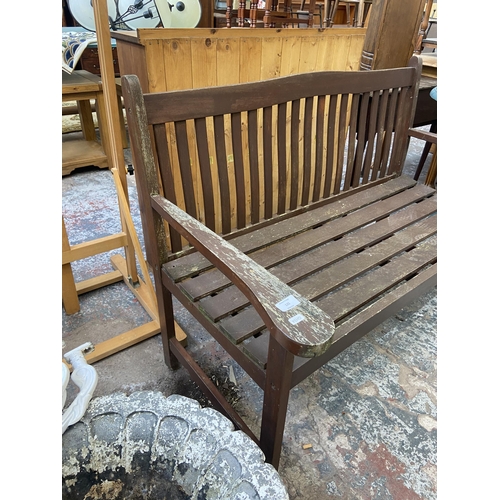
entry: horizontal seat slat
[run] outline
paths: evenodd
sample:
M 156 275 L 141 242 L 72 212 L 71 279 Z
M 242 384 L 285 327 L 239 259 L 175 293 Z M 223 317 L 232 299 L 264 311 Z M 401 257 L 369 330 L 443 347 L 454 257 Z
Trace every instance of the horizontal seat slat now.
M 308 359 L 295 356 L 293 386 L 354 342 L 402 307 L 407 304 L 423 290 L 437 283 L 437 264 L 433 264 L 419 273 L 413 278 L 403 282 L 386 294 L 354 315 L 336 325 L 335 340 L 329 350 L 323 355 L 317 358 Z M 259 336 L 250 338 L 242 345 L 246 355 L 250 358 L 262 369 L 266 368 L 269 343 L 269 332 L 265 331 Z
M 374 245 L 393 234 L 431 215 L 436 211 L 437 197 L 433 197 L 415 205 L 410 205 L 384 219 L 363 227 L 341 239 L 329 242 L 304 255 L 280 264 L 276 269 L 272 269 L 273 274 L 291 284 L 298 281 L 302 275 L 307 275 L 318 269 L 317 263 L 325 260 L 323 254 L 329 253 L 330 262 L 358 251 L 366 247 Z
M 385 237 L 397 230 L 387 226 L 387 221 L 381 228 L 376 240 L 362 239 L 358 242 L 359 233 L 363 237 L 365 232 L 369 234 L 376 229 L 368 229 L 364 228 L 353 232 L 341 239 L 325 244 L 325 249 L 314 251 L 315 246 L 311 245 L 311 250 L 301 256 L 291 260 L 289 265 L 285 263 L 276 267 L 270 267 L 269 270 L 283 281 L 290 285 L 299 279 L 303 278 L 327 265 L 352 253 L 361 249 L 365 246 L 373 245 L 378 239 L 382 238 L 385 230 Z M 248 302 L 234 285 L 213 296 L 201 299 L 203 310 L 215 321 L 239 308 L 243 308 Z M 308 239 L 314 240 L 317 229 Z M 281 267 L 289 270 L 289 274 L 281 271 Z M 332 221 L 342 223 L 347 217 L 339 221 Z M 305 233 L 306 241 L 309 233 Z M 327 260 L 323 262 L 320 257 Z M 355 223 L 353 229 L 357 229 Z
M 432 238 L 420 244 L 410 251 L 392 260 L 384 266 L 376 268 L 351 284 L 340 289 L 317 301 L 317 306 L 330 313 L 336 322 L 362 307 L 377 296 L 385 292 L 393 286 L 402 281 L 426 266 L 435 263 L 437 256 L 437 245 L 436 238 Z
M 370 269 L 390 259 L 414 245 L 436 233 L 437 229 L 436 216 L 408 228 L 364 251 L 356 254 L 320 271 L 314 275 L 314 279 L 308 279 L 300 282 L 293 288 L 311 301 L 316 300 Z
M 358 313 L 339 323 L 336 328 L 334 343 L 325 354 L 316 358 L 309 364 L 306 358 L 295 357 L 294 364 L 293 386 L 295 385 L 357 340 L 394 314 L 424 292 L 437 283 L 437 263 L 428 267 L 413 278 L 405 281 L 375 302 L 364 308 Z
M 320 271 L 307 279 L 296 284 L 292 287 L 303 296 L 310 300 L 314 301 L 334 289 L 354 280 L 362 273 L 372 273 L 374 268 L 389 259 L 435 234 L 437 230 L 436 217 L 432 217 L 407 228 L 388 239 L 381 242 L 363 252 L 356 254 Z M 239 342 L 255 334 L 264 328 L 264 324 L 259 316 L 253 309 L 249 308 L 236 315 L 222 319 L 220 325 L 227 335 Z M 425 263 L 431 263 L 435 258 L 436 252 L 435 247 L 433 252 Z M 363 294 L 357 307 L 361 307 L 366 301 Z M 328 311 L 334 320 L 338 320 L 341 316 Z M 390 279 L 383 282 L 391 284 Z M 412 266 L 411 272 L 415 272 Z
M 390 180 L 368 189 L 361 189 L 357 192 L 353 192 L 350 196 L 334 199 L 329 203 L 314 209 L 310 209 L 289 217 L 278 220 L 271 225 L 264 226 L 256 225 L 249 233 L 234 237 L 228 237 L 232 245 L 242 252 L 247 253 L 258 250 L 270 244 L 303 232 L 319 224 L 324 223 L 353 211 L 358 210 L 377 201 L 382 200 L 415 186 L 416 182 L 405 176 Z M 163 267 L 167 270 L 169 276 L 177 282 L 213 267 L 208 260 L 198 253 L 192 253 L 166 263 Z M 430 195 L 433 191 L 429 188 L 425 187 Z
M 414 273 L 418 272 L 425 265 L 432 265 L 428 260 L 435 261 L 432 257 L 436 250 L 435 245 L 426 245 L 413 253 L 413 257 L 403 256 L 391 262 L 386 266 L 379 268 L 368 274 L 351 287 L 345 287 L 330 295 L 326 299 L 317 301 L 316 304 L 331 316 L 336 324 L 349 314 L 363 314 L 363 306 L 373 301 L 385 299 L 383 295 L 392 287 L 396 288 Z M 267 356 L 267 348 L 269 331 L 265 331 L 257 339 L 252 339 L 243 346 L 244 352 L 265 369 L 265 360 Z
M 428 188 L 422 185 L 418 185 L 413 188 L 386 199 L 374 203 L 355 212 L 350 213 L 343 217 L 332 220 L 311 231 L 304 232 L 296 235 L 291 239 L 281 240 L 277 243 L 249 254 L 255 262 L 267 268 L 283 263 L 305 252 L 309 252 L 316 247 L 324 244 L 331 240 L 336 239 L 365 225 L 385 217 L 389 213 L 393 212 L 422 199 L 428 195 Z M 178 284 L 189 295 L 192 300 L 198 300 L 204 297 L 220 291 L 231 284 L 230 280 L 218 270 L 212 270 Z M 436 201 L 430 204 L 436 211 Z M 373 244 L 375 241 L 369 241 L 365 244 Z M 424 207 L 414 212 L 419 213 Z M 394 220 L 390 222 L 397 224 Z M 412 210 L 407 211 L 413 214 Z
M 347 250 L 351 238 L 347 238 L 333 242 L 320 252 L 313 252 L 314 256 L 306 254 L 290 262 L 291 266 L 295 261 L 295 266 L 291 273 L 280 272 L 280 267 L 270 269 L 270 272 L 288 284 L 292 284 L 295 290 L 310 300 L 314 300 L 325 293 L 339 285 L 338 276 L 344 276 L 344 267 L 348 270 L 347 279 L 351 279 L 358 273 L 364 270 L 362 265 L 359 272 L 356 266 L 358 261 L 367 261 L 372 266 L 384 261 L 403 251 L 409 246 L 413 245 L 437 231 L 436 217 L 411 226 L 360 253 L 350 256 L 352 252 Z M 248 301 L 236 287 L 232 286 L 214 297 L 207 297 L 201 300 L 201 306 L 205 313 L 216 321 L 248 305 Z M 296 284 L 290 283 L 299 279 L 303 279 Z M 311 286 L 316 287 L 317 293 L 313 292 Z

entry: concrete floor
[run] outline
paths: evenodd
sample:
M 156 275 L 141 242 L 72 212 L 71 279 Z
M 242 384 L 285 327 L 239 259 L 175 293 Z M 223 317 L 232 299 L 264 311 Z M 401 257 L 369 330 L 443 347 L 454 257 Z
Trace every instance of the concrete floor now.
M 431 500 L 437 498 L 437 290 L 433 289 L 349 348 L 292 390 L 279 472 L 292 499 L 356 499 Z M 160 336 L 156 336 L 94 364 L 100 378 L 93 397 L 119 392 L 128 394 L 140 390 L 158 390 L 166 395 L 183 394 L 208 404 L 183 368 L 171 373 L 164 363 Z M 121 231 L 113 182 L 109 171 L 89 168 L 77 170 L 62 180 L 62 206 L 70 242 L 74 244 Z M 146 322 L 150 319 L 124 283 L 118 283 L 80 296 L 81 311 L 68 317 L 62 310 L 63 354 L 87 341 L 98 343 Z M 208 335 L 181 306 L 176 306 L 177 321 L 189 335 L 189 349 L 256 433 L 258 428 L 262 397 L 261 391 L 221 349 L 208 343 Z M 112 269 L 109 258 L 116 251 L 73 263 L 74 278 L 79 281 Z M 134 175 L 128 175 L 128 181 L 132 215 L 141 241 L 142 235 Z M 424 143 L 412 139 L 404 172 L 413 175 Z M 237 385 L 229 381 L 229 366 L 234 369 Z M 420 179 L 424 179 L 430 160 L 430 155 Z

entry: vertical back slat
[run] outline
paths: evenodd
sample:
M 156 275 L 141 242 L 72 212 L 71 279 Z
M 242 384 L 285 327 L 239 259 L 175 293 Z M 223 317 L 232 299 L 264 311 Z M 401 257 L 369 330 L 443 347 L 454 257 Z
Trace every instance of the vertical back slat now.
M 325 96 L 318 96 L 316 108 L 316 132 L 315 165 L 314 185 L 312 201 L 318 201 L 320 197 L 322 177 L 324 173 L 323 164 L 323 149 L 324 131 L 325 109 Z
M 287 118 L 286 116 L 287 106 L 286 102 L 278 105 L 278 135 L 277 139 L 278 155 L 278 207 L 277 211 L 280 215 L 285 212 L 287 179 L 286 171 L 287 167 L 286 162 L 286 154 L 287 150 L 286 143 L 286 124 Z
M 343 190 L 345 191 L 351 188 L 353 175 L 355 158 L 358 117 L 359 102 L 360 96 L 356 94 L 352 96 L 349 123 L 347 161 L 346 173 L 345 173 Z
M 260 219 L 260 193 L 259 168 L 258 129 L 257 110 L 252 110 L 248 112 L 248 133 L 250 178 L 251 188 L 251 224 L 257 223 Z
M 395 121 L 395 117 L 397 101 L 398 89 L 392 89 L 390 93 L 388 111 L 386 117 L 384 140 L 380 173 L 380 177 L 386 176 L 388 172 L 388 165 L 391 145 L 392 143 L 393 133 Z
M 366 134 L 367 132 L 366 127 L 368 108 L 370 97 L 370 92 L 364 92 L 361 98 L 361 103 L 358 116 L 357 127 L 357 141 L 353 176 L 351 184 L 351 187 L 359 187 L 361 175 L 363 176 L 362 167 L 366 142 Z
M 231 116 L 231 133 L 235 173 L 236 195 L 237 227 L 242 229 L 246 224 L 246 210 L 245 187 L 245 181 L 243 161 L 242 138 L 241 134 L 242 130 L 241 113 L 233 113 Z
M 217 167 L 219 179 L 222 226 L 222 233 L 225 234 L 231 232 L 231 218 L 230 195 L 227 159 L 225 141 L 224 115 L 218 115 L 214 117 L 214 128 L 215 140 L 217 163 Z
M 271 218 L 273 214 L 273 203 L 274 195 L 273 177 L 272 173 L 273 169 L 272 160 L 273 160 L 272 151 L 272 115 L 273 117 L 272 107 L 266 107 L 263 111 L 263 135 L 264 157 L 264 186 L 265 194 L 264 192 L 265 199 L 264 218 L 267 219 Z
M 197 147 L 203 196 L 205 219 L 205 225 L 215 231 L 215 204 L 212 178 L 211 173 L 210 156 L 208 144 L 206 118 L 195 119 L 196 142 Z
M 174 203 L 177 203 L 171 166 L 169 151 L 169 146 L 166 137 L 166 127 L 164 123 L 153 126 L 153 133 L 155 142 L 160 173 L 163 183 L 162 187 L 165 197 Z
M 191 162 L 189 148 L 189 144 L 187 132 L 187 126 L 185 121 L 175 122 L 175 128 L 177 151 L 181 175 L 183 194 L 184 192 L 185 210 L 190 216 L 197 217 L 196 205 L 193 186 L 193 178 L 191 168 Z
M 375 152 L 371 180 L 375 180 L 380 172 L 382 159 L 384 140 L 386 134 L 385 130 L 385 126 L 387 110 L 387 103 L 391 92 L 387 89 L 382 92 L 382 96 L 380 99 L 380 105 L 377 110 L 377 128 L 376 135 Z
M 305 98 L 304 122 L 303 135 L 303 169 L 302 192 L 302 205 L 304 206 L 309 203 L 310 189 L 311 175 L 312 131 L 312 123 L 313 97 Z
M 362 184 L 366 184 L 372 175 L 373 156 L 376 128 L 380 94 L 379 92 L 374 92 L 370 101 L 369 112 L 369 118 L 368 131 L 366 139 L 366 150 L 362 168 L 363 174 Z
M 347 109 L 349 98 L 345 93 L 341 95 L 340 109 L 339 111 L 340 115 L 338 133 L 337 160 L 335 178 L 334 194 L 338 194 L 340 192 L 343 176 L 345 153 L 346 132 L 347 122 Z
M 159 168 L 162 181 L 163 195 L 173 203 L 177 203 L 177 199 L 174 187 L 174 178 L 173 178 L 168 144 L 166 136 L 166 127 L 164 123 L 153 126 L 153 132 L 156 149 Z M 182 250 L 182 244 L 180 235 L 175 231 L 169 230 L 170 242 L 172 252 L 176 252 Z
M 334 168 L 334 164 L 335 144 L 337 143 L 336 136 L 336 128 L 335 130 L 337 103 L 337 95 L 330 96 L 328 114 L 327 137 L 326 152 L 325 175 L 325 181 L 323 193 L 323 197 L 328 197 L 331 193 Z
M 298 176 L 299 168 L 299 142 L 300 110 L 300 100 L 292 100 L 291 115 L 291 141 L 290 162 L 291 176 L 290 183 L 291 181 L 290 200 L 290 209 L 293 210 L 297 208 L 298 198 L 299 174 Z
M 402 165 L 402 154 L 405 147 L 407 134 L 408 124 L 406 121 L 407 117 L 404 111 L 408 107 L 406 107 L 408 95 L 408 88 L 405 87 L 400 89 L 398 93 L 396 120 L 394 128 L 394 138 L 393 143 L 394 145 L 388 172 L 391 174 L 397 171 Z

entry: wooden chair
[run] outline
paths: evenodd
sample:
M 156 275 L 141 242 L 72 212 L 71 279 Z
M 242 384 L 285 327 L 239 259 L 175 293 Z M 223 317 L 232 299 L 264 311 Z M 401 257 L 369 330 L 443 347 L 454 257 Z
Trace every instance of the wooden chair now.
M 258 0 L 251 0 L 250 9 L 246 8 L 246 1 L 240 1 L 237 11 L 234 7 L 233 0 L 228 0 L 226 14 L 227 26 L 229 29 L 232 25 L 232 20 L 236 15 L 238 27 L 244 27 L 246 22 L 252 28 L 256 27 L 258 21 L 262 22 L 265 28 L 286 27 L 291 26 L 304 25 L 311 28 L 314 24 L 314 16 L 316 0 L 310 0 L 306 10 L 303 0 L 301 8 L 302 13 L 307 12 L 309 17 L 299 19 L 297 12 L 292 12 L 292 0 L 285 0 L 281 4 L 283 10 L 279 10 L 280 4 L 280 0 L 266 0 L 265 9 L 258 9 Z
M 166 363 L 172 368 L 183 365 L 218 409 L 259 444 L 269 462 L 278 468 L 290 389 L 437 282 L 436 214 L 435 190 L 402 175 L 422 62 L 414 57 L 410 67 L 378 71 L 316 72 L 228 86 L 143 94 L 137 77 L 131 74 L 122 78 L 147 256 L 154 274 Z M 175 338 L 172 295 L 177 299 L 257 384 L 264 392 L 260 437 L 255 435 L 189 353 Z
M 318 10 L 312 12 L 313 16 L 318 18 L 319 23 L 318 23 L 314 23 L 314 18 L 313 21 L 313 26 L 319 24 L 319 28 L 322 29 L 324 26 L 324 2 L 315 2 L 315 10 Z M 296 13 L 297 17 L 303 19 L 307 16 L 308 21 L 310 12 L 309 9 L 306 9 L 306 0 L 302 0 L 299 10 Z M 297 27 L 309 27 L 309 24 L 305 24 L 299 23 Z
M 245 27 L 245 23 L 250 27 L 256 27 L 257 22 L 258 20 L 262 21 L 263 15 L 262 9 L 257 9 L 258 0 L 251 0 L 250 8 L 246 8 L 246 1 L 240 1 L 237 8 L 235 8 L 235 3 L 231 0 L 227 0 L 226 5 L 226 26 L 231 29 L 232 25 L 232 21 L 236 18 L 237 27 Z
M 282 27 L 295 26 L 299 24 L 299 18 L 297 14 L 292 12 L 292 4 L 291 0 L 285 0 L 282 11 L 278 11 L 278 0 L 266 0 L 265 11 L 263 19 L 264 23 L 264 27 L 270 27 L 272 28 L 282 26 Z M 303 1 L 300 9 L 302 14 L 308 13 L 307 19 L 302 15 L 300 21 L 301 26 L 313 27 L 314 23 L 314 15 L 316 3 L 316 0 L 309 0 L 307 9 L 305 9 L 305 5 Z
M 428 35 L 431 28 L 434 23 L 438 22 L 436 18 L 432 17 L 434 12 L 433 6 L 434 2 L 433 0 L 426 0 L 425 9 L 423 13 L 422 20 L 419 30 L 417 41 L 415 45 L 415 54 L 420 54 L 424 48 L 430 48 L 434 50 L 437 48 L 437 38 L 429 38 Z
M 372 1 L 370 0 L 326 0 L 325 5 L 325 26 L 330 27 L 335 24 L 340 24 L 336 19 L 339 6 L 341 5 L 345 6 L 346 12 L 345 18 L 343 23 L 350 27 L 351 25 L 355 27 L 363 27 L 365 23 Z

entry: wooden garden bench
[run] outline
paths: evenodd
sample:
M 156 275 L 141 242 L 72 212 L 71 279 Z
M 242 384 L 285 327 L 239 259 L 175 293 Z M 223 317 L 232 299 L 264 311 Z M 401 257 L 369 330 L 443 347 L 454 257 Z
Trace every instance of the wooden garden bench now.
M 408 133 L 415 107 L 420 71 L 419 59 L 413 58 L 409 67 L 379 71 L 306 73 L 252 83 L 143 95 L 138 79 L 133 74 L 122 78 L 148 263 L 154 273 L 166 362 L 172 369 L 181 362 L 219 409 L 259 444 L 269 461 L 278 468 L 289 393 L 294 386 L 436 283 L 436 192 L 432 188 L 401 175 L 408 144 Z M 173 294 L 264 391 L 261 433 L 258 439 L 174 336 Z

